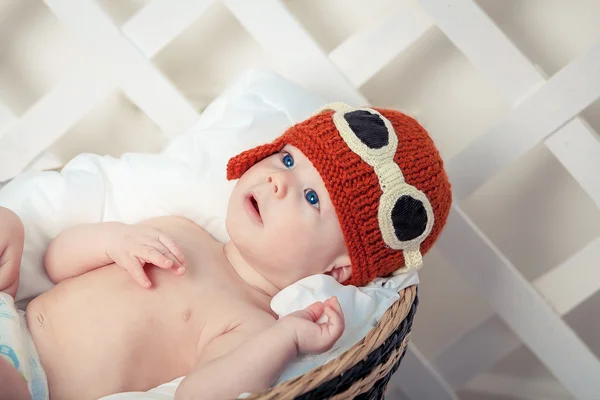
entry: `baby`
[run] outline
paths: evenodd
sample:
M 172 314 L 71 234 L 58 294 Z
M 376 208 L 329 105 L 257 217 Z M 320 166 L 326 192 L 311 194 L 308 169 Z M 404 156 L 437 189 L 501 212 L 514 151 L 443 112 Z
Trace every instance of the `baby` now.
M 271 298 L 285 287 L 312 274 L 327 274 L 344 284 L 363 286 L 374 278 L 421 267 L 423 254 L 433 245 L 446 221 L 451 202 L 450 186 L 439 154 L 430 137 L 415 120 L 397 111 L 331 104 L 312 117 L 292 127 L 272 143 L 244 152 L 228 161 L 228 179 L 238 179 L 229 200 L 226 225 L 231 240 L 223 245 L 194 223 L 182 217 L 159 217 L 131 225 L 113 222 L 74 226 L 60 233 L 50 244 L 44 258 L 46 273 L 57 286 L 31 301 L 25 313 L 14 309 L 23 241 L 23 225 L 14 213 L 0 207 L 0 333 L 0 398 L 19 399 L 85 400 L 125 391 L 145 391 L 184 375 L 175 399 L 236 398 L 240 393 L 265 391 L 297 355 L 323 353 L 331 348 L 344 330 L 344 315 L 335 297 L 278 319 L 270 307 Z M 3 315 L 23 322 L 18 344 L 2 342 Z M 13 346 L 25 349 L 26 356 L 12 350 Z M 317 322 L 325 314 L 327 322 Z

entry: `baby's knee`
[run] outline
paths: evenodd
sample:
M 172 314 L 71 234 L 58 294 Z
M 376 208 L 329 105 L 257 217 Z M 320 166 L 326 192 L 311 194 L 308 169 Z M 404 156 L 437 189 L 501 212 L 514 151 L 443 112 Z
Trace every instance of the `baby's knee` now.
M 7 360 L 0 356 L 0 386 L 2 389 L 0 392 L 0 400 L 31 400 L 31 398 L 26 381 L 24 379 L 19 373 Z

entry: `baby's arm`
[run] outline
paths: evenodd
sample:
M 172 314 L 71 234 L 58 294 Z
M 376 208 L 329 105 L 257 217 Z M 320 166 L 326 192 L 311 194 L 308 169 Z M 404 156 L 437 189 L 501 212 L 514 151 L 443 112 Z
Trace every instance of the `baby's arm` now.
M 300 354 L 318 354 L 329 350 L 340 337 L 344 329 L 344 321 L 341 308 L 336 298 L 326 300 L 325 303 L 315 303 L 303 310 L 298 311 L 280 319 L 266 330 L 251 338 L 234 330 L 216 339 L 208 346 L 196 368 L 182 381 L 177 390 L 174 400 L 223 399 L 237 398 L 241 393 L 248 392 L 255 393 L 268 389 L 276 380 L 290 362 Z M 328 316 L 328 322 L 321 324 L 316 323 L 323 313 Z
M 122 224 L 115 222 L 77 225 L 64 230 L 51 242 L 44 256 L 44 265 L 47 273 L 52 282 L 57 283 L 65 279 L 83 274 L 94 269 L 113 263 L 106 250 L 109 242 L 117 234 Z
M 15 298 L 19 283 L 20 267 L 24 241 L 24 228 L 20 219 L 15 213 L 8 209 L 0 206 L 0 292 L 5 292 Z
M 213 400 L 237 398 L 241 393 L 262 391 L 271 385 L 289 362 L 297 356 L 297 350 L 288 333 L 275 325 L 249 339 L 247 334 L 234 331 L 230 332 L 215 340 L 205 352 L 206 357 L 210 353 L 210 358 L 217 354 L 222 355 L 209 361 L 200 362 L 193 371 L 186 376 L 176 391 L 175 400 L 192 400 L 209 399 Z
M 150 263 L 162 268 L 169 269 L 173 268 L 177 274 L 183 274 L 184 257 L 177 245 L 168 237 L 159 230 L 153 227 L 151 220 L 143 223 L 131 225 L 115 222 L 76 225 L 63 231 L 52 241 L 47 250 L 44 259 L 45 268 L 51 280 L 56 283 L 68 278 L 81 275 L 92 270 L 115 263 L 128 271 L 141 286 L 150 288 L 151 284 L 143 268 L 146 263 Z

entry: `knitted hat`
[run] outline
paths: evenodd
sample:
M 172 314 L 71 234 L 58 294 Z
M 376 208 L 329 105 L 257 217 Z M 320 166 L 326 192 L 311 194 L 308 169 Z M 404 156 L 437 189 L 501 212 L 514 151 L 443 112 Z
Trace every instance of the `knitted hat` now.
M 374 108 L 352 108 L 340 102 L 326 106 L 314 116 L 293 126 L 273 142 L 248 150 L 229 160 L 227 168 L 227 179 L 237 179 L 257 162 L 279 151 L 287 144 L 295 146 L 311 161 L 323 180 L 337 214 L 349 254 L 352 269 L 351 276 L 344 284 L 362 286 L 377 277 L 404 272 L 422 267 L 422 255 L 428 251 L 437 238 L 446 222 L 452 199 L 450 184 L 444 169 L 442 160 L 431 138 L 418 122 L 398 111 Z

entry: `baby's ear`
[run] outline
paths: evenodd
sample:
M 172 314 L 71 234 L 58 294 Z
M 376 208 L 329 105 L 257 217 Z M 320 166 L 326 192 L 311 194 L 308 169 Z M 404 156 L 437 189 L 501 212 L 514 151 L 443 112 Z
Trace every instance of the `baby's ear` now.
M 350 278 L 352 270 L 352 268 L 350 264 L 350 260 L 348 255 L 344 255 L 337 259 L 334 267 L 330 270 L 328 274 L 330 275 L 340 283 L 344 282 Z
M 340 283 L 342 283 L 346 281 L 350 278 L 351 274 L 351 266 L 349 265 L 348 265 L 340 267 L 336 267 L 330 272 L 331 276 L 335 279 Z

